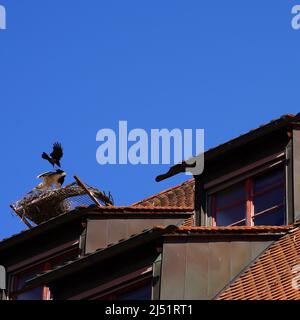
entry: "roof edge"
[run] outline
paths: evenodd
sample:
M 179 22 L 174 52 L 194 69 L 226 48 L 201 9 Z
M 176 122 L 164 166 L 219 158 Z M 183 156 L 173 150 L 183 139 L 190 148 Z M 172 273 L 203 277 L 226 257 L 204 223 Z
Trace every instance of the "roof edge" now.
M 39 235 L 44 232 L 52 230 L 59 226 L 77 219 L 87 216 L 91 215 L 95 216 L 99 215 L 108 216 L 113 214 L 119 217 L 123 215 L 139 215 L 144 216 L 148 214 L 152 216 L 162 214 L 170 215 L 174 214 L 185 215 L 190 215 L 194 212 L 194 208 L 190 207 L 146 207 L 138 206 L 134 207 L 130 206 L 120 206 L 98 207 L 93 205 L 85 208 L 77 208 L 71 211 L 52 218 L 36 226 L 31 229 L 24 230 L 17 234 L 11 236 L 0 241 L 0 252 L 20 243 L 20 242 L 35 236 Z
M 173 236 L 182 232 L 188 236 L 193 232 L 199 232 L 206 236 L 209 234 L 213 236 L 217 233 L 223 236 L 226 235 L 231 235 L 234 233 L 241 236 L 241 232 L 246 231 L 245 236 L 250 234 L 263 235 L 278 235 L 279 230 L 287 232 L 291 230 L 293 226 L 280 226 L 276 227 L 272 226 L 250 227 L 187 227 L 171 225 L 166 226 L 156 226 L 133 235 L 126 239 L 123 239 L 116 243 L 108 245 L 107 247 L 98 250 L 75 260 L 68 262 L 61 266 L 55 268 L 39 275 L 27 281 L 26 289 L 30 289 L 42 284 L 48 284 L 58 280 L 66 275 L 70 275 L 75 273 L 90 266 L 94 263 L 98 263 L 107 259 L 113 258 L 118 254 L 124 252 L 124 250 L 132 250 L 132 249 L 158 239 L 164 236 Z
M 271 121 L 270 122 L 255 129 L 249 131 L 239 136 L 221 144 L 208 150 L 204 152 L 205 161 L 210 161 L 215 157 L 225 153 L 229 150 L 232 150 L 252 141 L 257 138 L 261 137 L 264 135 L 269 134 L 282 128 L 290 124 L 295 124 L 295 122 L 300 121 L 300 113 L 294 115 L 290 114 L 282 115 L 281 117 Z M 177 164 L 173 166 L 165 173 L 160 175 L 155 178 L 156 182 L 160 182 L 173 176 L 186 171 L 186 169 L 195 167 L 196 159 L 200 156 L 198 155 L 187 160 Z

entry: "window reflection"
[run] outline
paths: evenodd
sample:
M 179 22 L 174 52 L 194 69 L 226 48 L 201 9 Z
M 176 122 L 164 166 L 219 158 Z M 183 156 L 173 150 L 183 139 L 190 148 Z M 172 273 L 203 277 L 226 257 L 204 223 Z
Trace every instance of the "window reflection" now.
M 260 225 L 281 225 L 285 224 L 285 180 L 283 167 L 249 178 L 242 182 L 225 189 L 210 196 L 209 202 L 211 215 L 215 225 L 220 226 Z

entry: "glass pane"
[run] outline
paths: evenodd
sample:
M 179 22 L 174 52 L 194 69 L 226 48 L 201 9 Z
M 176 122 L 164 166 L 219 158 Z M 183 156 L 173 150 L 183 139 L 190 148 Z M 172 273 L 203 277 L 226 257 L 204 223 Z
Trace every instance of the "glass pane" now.
M 254 185 L 254 198 L 253 196 L 254 214 L 258 216 L 254 218 L 254 225 L 281 225 L 285 223 L 284 221 L 285 211 L 284 207 L 285 197 L 284 174 L 283 167 L 278 170 L 272 171 L 268 173 L 253 179 Z M 262 215 L 258 215 L 259 213 L 281 204 L 281 207 L 275 210 L 271 210 L 261 214 Z
M 281 187 L 262 194 L 254 197 L 254 212 L 257 213 L 272 207 L 276 205 L 284 203 L 284 191 L 283 187 Z
M 258 217 L 254 217 L 254 224 L 257 225 L 284 225 L 285 223 L 285 211 L 283 206 L 282 208 L 268 212 L 265 213 L 257 216 Z
M 43 271 L 43 267 L 41 266 L 37 268 L 29 271 L 25 272 L 24 273 L 19 275 L 17 283 L 17 287 L 16 290 L 18 290 L 22 289 L 25 284 L 26 281 L 32 278 L 37 274 L 42 272 Z
M 43 288 L 41 287 L 37 287 L 39 288 L 36 288 L 27 292 L 25 292 L 21 294 L 16 297 L 17 300 L 42 300 L 43 296 Z
M 223 191 L 217 193 L 216 196 L 216 206 L 218 209 L 236 202 L 243 201 L 245 200 L 245 183 L 240 183 L 236 185 Z
M 268 173 L 261 175 L 255 178 L 254 179 L 254 194 L 258 193 L 262 191 L 271 186 L 279 184 L 284 182 L 284 172 L 282 168 L 281 168 L 278 170 L 272 171 Z
M 219 211 L 217 211 L 216 216 L 216 222 L 217 226 L 228 226 L 232 224 L 241 220 L 245 220 L 246 214 L 246 204 L 244 203 L 237 206 L 227 209 Z M 241 222 L 243 223 L 237 225 L 245 225 L 245 221 Z
M 151 286 L 152 285 L 148 284 L 144 286 L 124 293 L 119 295 L 117 295 L 117 300 L 151 300 Z

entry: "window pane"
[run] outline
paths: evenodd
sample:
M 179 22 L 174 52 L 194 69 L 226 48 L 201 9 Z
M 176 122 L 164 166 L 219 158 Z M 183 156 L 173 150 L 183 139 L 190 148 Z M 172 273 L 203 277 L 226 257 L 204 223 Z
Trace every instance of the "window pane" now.
M 285 212 L 284 207 L 283 207 L 276 210 L 273 210 L 269 212 L 267 212 L 257 216 L 258 217 L 254 217 L 254 224 L 257 225 L 281 225 L 285 224 Z
M 227 206 L 236 202 L 241 202 L 245 200 L 245 184 L 241 183 L 225 190 L 217 193 L 216 198 L 216 207 L 218 208 L 222 208 L 225 206 Z
M 245 225 L 246 210 L 246 206 L 245 203 L 239 205 L 225 210 L 219 211 L 217 212 L 216 217 L 216 222 L 217 226 L 228 226 L 232 224 L 241 220 L 245 220 L 241 223 L 237 225 Z
M 16 291 L 22 289 L 25 284 L 26 281 L 32 278 L 37 274 L 42 272 L 43 270 L 43 266 L 40 266 L 36 268 L 29 271 L 23 273 L 18 276 L 17 285 Z
M 151 284 L 150 284 L 145 285 L 145 286 L 131 290 L 119 295 L 116 296 L 117 300 L 151 300 Z
M 276 185 L 284 182 L 284 172 L 282 168 L 278 169 L 280 170 L 272 171 L 270 172 L 257 177 L 254 180 L 254 194 L 258 193 L 273 185 Z
M 249 209 L 248 215 L 257 215 L 266 211 L 263 217 L 257 216 L 254 220 L 255 224 L 264 224 L 268 223 L 271 225 L 284 224 L 285 212 L 284 206 L 285 202 L 285 177 L 283 167 L 250 178 L 245 181 L 227 189 L 217 193 L 212 196 L 210 204 L 211 212 L 214 217 L 217 226 L 246 225 L 247 209 Z M 273 207 L 273 213 L 268 212 Z M 249 202 L 249 206 L 247 208 L 247 200 Z
M 16 297 L 17 300 L 42 300 L 43 294 L 43 288 L 41 287 L 37 287 L 39 288 L 36 288 L 27 292 L 25 292 L 21 294 Z
M 215 195 L 215 202 L 216 226 L 226 226 L 231 225 L 238 222 L 242 220 L 238 225 L 245 225 L 246 209 L 246 201 L 245 186 L 245 182 L 238 184 L 219 192 Z
M 257 213 L 282 203 L 284 202 L 284 192 L 283 188 L 278 188 L 254 197 L 254 212 Z
M 253 206 L 254 204 L 254 225 L 283 225 L 285 222 L 285 210 L 284 206 L 285 198 L 284 173 L 283 167 L 260 176 L 253 179 L 254 189 Z M 267 210 L 279 205 L 280 207 L 274 210 Z M 264 211 L 268 211 L 261 214 L 258 214 Z

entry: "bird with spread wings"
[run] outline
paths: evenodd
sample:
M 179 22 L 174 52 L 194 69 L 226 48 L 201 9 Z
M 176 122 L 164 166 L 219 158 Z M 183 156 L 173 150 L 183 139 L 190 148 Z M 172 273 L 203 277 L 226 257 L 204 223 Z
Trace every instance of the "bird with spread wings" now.
M 63 170 L 57 169 L 56 171 L 52 172 L 46 172 L 39 175 L 38 175 L 37 179 L 42 179 L 42 183 L 41 183 L 35 188 L 38 189 L 50 189 L 53 185 L 57 188 L 61 188 L 64 182 L 66 175 L 66 174 Z M 60 168 L 61 166 L 60 160 L 62 159 L 63 155 L 63 149 L 60 143 L 56 141 L 53 145 L 53 149 L 49 156 L 46 152 L 42 152 L 42 158 L 46 160 L 54 167 L 56 166 Z
M 49 155 L 47 153 L 43 152 L 42 154 L 42 158 L 48 161 L 49 161 L 49 163 L 53 165 L 53 168 L 56 164 L 56 166 L 61 167 L 60 161 L 63 156 L 63 151 L 62 147 L 60 143 L 57 142 L 53 144 L 53 150 L 49 157 Z

